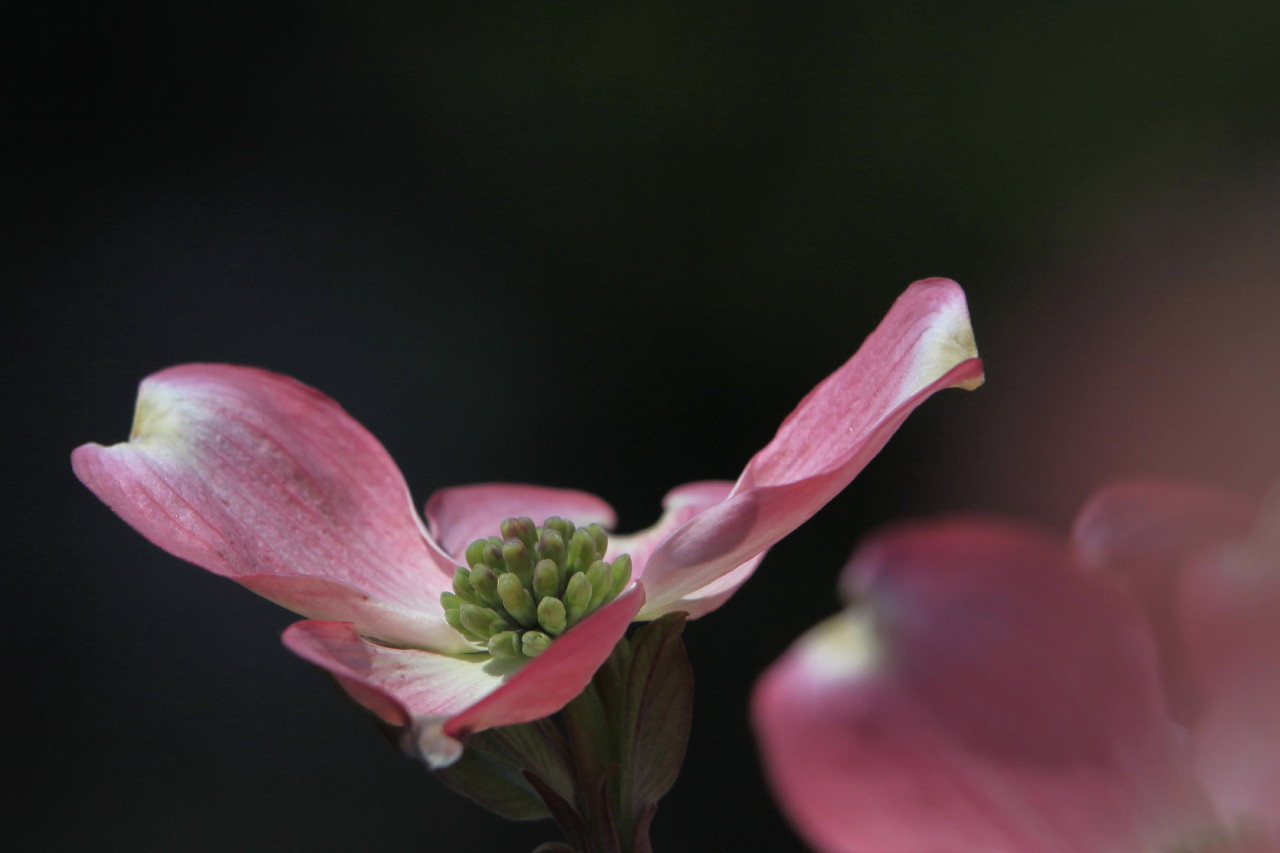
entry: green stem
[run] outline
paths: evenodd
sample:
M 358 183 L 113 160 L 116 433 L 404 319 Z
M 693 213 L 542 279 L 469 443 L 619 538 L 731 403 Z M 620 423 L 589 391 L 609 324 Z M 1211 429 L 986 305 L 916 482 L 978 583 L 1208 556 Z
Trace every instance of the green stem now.
M 588 832 L 583 853 L 631 853 L 630 845 L 624 845 L 618 835 L 618 823 L 621 818 L 617 779 L 620 768 L 616 745 L 616 727 L 608 705 L 601 697 L 600 683 L 603 673 L 613 667 L 620 648 L 627 644 L 624 639 L 587 688 L 562 710 L 561 719 L 565 728 L 569 762 L 573 770 L 576 806 Z

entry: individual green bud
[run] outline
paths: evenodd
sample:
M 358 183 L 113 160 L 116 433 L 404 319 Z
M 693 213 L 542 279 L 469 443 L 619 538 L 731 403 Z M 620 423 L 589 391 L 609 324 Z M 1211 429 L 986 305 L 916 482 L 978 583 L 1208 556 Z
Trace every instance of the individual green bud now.
M 509 538 L 503 543 L 502 552 L 508 571 L 514 573 L 525 587 L 531 587 L 534 561 L 531 556 L 529 550 L 519 538 Z
M 593 587 L 586 574 L 579 572 L 573 574 L 569 579 L 563 601 L 565 605 L 567 626 L 572 627 L 586 614 L 590 611 Z
M 497 633 L 490 637 L 487 643 L 488 652 L 495 657 L 502 658 L 514 658 L 522 656 L 522 645 L 520 633 L 508 630 Z
M 584 529 L 580 528 L 574 532 L 568 547 L 568 567 L 571 572 L 580 572 L 586 570 L 599 556 L 596 551 L 595 542 L 590 533 Z
M 522 636 L 522 651 L 525 656 L 531 658 L 536 657 L 548 648 L 551 644 L 552 638 L 540 631 L 526 631 Z
M 559 568 L 564 568 L 566 564 L 567 552 L 564 538 L 555 528 L 544 528 L 538 542 L 538 550 L 542 558 L 553 560 Z
M 491 608 L 496 608 L 502 605 L 501 599 L 497 592 L 497 576 L 488 565 L 481 563 L 471 570 L 469 581 L 479 599 L 479 603 Z
M 603 559 L 608 547 L 608 535 L 602 526 L 598 523 L 591 523 L 584 528 L 591 536 L 594 542 L 596 549 L 599 558 Z
M 612 582 L 609 594 L 605 601 L 611 601 L 621 594 L 630 580 L 632 572 L 632 562 L 628 554 L 622 554 L 612 564 L 611 568 Z
M 535 565 L 533 575 L 532 588 L 535 598 L 539 601 L 546 596 L 556 596 L 560 594 L 560 573 L 554 561 L 547 559 L 542 559 Z
M 460 616 L 460 609 L 456 607 L 454 608 L 444 608 L 444 614 L 445 620 L 452 628 L 470 639 L 476 639 L 468 629 L 463 625 Z
M 504 539 L 518 538 L 531 550 L 535 548 L 538 537 L 537 528 L 532 519 L 525 517 L 505 519 L 500 526 L 501 534 Z
M 537 623 L 547 634 L 553 637 L 558 636 L 567 629 L 567 619 L 565 606 L 558 598 L 552 597 L 542 598 L 537 607 Z
M 573 538 L 573 525 L 572 521 L 567 521 L 556 515 L 553 516 L 543 522 L 543 531 L 552 530 L 561 535 L 561 539 L 565 542 Z
M 498 577 L 497 584 L 497 591 L 507 612 L 521 625 L 526 628 L 535 626 L 538 622 L 538 612 L 529 592 L 514 573 L 507 573 Z
M 494 570 L 495 574 L 500 574 L 507 570 L 506 568 L 501 549 L 502 540 L 495 537 L 489 537 L 486 542 L 483 552 L 483 562 L 488 565 Z
M 512 627 L 498 613 L 491 609 L 471 604 L 463 604 L 459 611 L 460 621 L 465 630 L 475 635 L 480 639 L 485 641 L 494 634 Z
M 485 553 L 488 543 L 487 539 L 477 539 L 470 544 L 466 549 L 465 554 L 465 558 L 468 566 L 473 568 L 480 564 L 485 562 Z
M 610 564 L 598 559 L 588 570 L 585 576 L 590 583 L 591 595 L 588 610 L 593 611 L 606 602 L 612 587 L 612 574 Z
M 489 540 L 491 539 L 478 539 L 471 543 L 464 552 L 467 565 L 473 569 L 480 565 L 488 565 L 497 573 L 501 573 L 504 569 L 500 549 Z
M 466 603 L 454 593 L 450 592 L 441 593 L 440 599 L 443 610 L 458 610 L 463 603 Z
M 466 568 L 458 566 L 455 570 L 452 584 L 454 592 L 459 598 L 468 603 L 475 604 L 481 604 L 480 600 L 470 581 L 470 571 Z

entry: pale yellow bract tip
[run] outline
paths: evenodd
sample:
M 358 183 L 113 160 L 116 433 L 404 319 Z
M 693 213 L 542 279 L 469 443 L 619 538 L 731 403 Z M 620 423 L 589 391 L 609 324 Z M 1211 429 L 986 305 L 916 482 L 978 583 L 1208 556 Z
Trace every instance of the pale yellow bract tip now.
M 926 331 L 907 388 L 920 388 L 930 385 L 959 364 L 978 357 L 975 338 L 966 312 L 958 311 L 946 317 L 946 321 Z M 955 386 L 966 390 L 974 390 L 983 383 L 985 377 L 979 376 L 960 383 Z
M 140 394 L 136 404 L 133 422 L 128 442 L 135 444 L 169 440 L 179 434 L 181 426 L 181 419 L 176 402 L 163 392 L 156 389 L 147 389 L 144 393 Z
M 827 619 L 810 629 L 801 640 L 804 651 L 804 659 L 808 673 L 816 678 L 826 680 L 845 680 L 874 671 L 883 658 L 873 614 L 867 607 L 853 607 Z

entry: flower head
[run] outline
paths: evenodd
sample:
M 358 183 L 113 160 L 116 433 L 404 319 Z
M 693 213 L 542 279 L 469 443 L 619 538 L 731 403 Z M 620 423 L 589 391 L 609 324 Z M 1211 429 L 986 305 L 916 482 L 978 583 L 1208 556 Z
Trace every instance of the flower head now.
M 821 851 L 1037 853 L 1274 853 L 1280 846 L 1280 554 L 1264 523 L 1249 533 L 1254 511 L 1244 500 L 1188 487 L 1146 483 L 1118 486 L 1097 496 L 1080 515 L 1072 548 L 1033 528 L 985 519 L 955 519 L 897 527 L 874 538 L 855 552 L 841 580 L 852 606 L 805 635 L 760 678 L 752 704 L 764 761 L 780 802 L 802 834 Z
M 71 457 L 78 478 L 139 532 L 170 553 L 241 584 L 307 618 L 284 632 L 288 648 L 334 674 L 352 697 L 406 733 L 406 746 L 436 767 L 456 760 L 466 735 L 486 728 L 535 720 L 557 711 L 581 691 L 632 621 L 683 610 L 696 618 L 720 606 L 753 571 L 765 550 L 812 515 L 855 476 L 917 404 L 942 387 L 979 385 L 981 374 L 962 292 L 953 282 L 937 279 L 913 284 L 853 358 L 811 392 L 734 482 L 701 482 L 678 487 L 665 498 L 663 515 L 652 528 L 630 536 L 607 536 L 615 515 L 601 499 L 580 492 L 526 485 L 490 484 L 443 489 L 426 502 L 425 523 L 415 514 L 404 478 L 378 441 L 330 399 L 293 379 L 248 367 L 198 364 L 169 368 L 142 381 L 130 441 L 108 447 L 84 444 Z

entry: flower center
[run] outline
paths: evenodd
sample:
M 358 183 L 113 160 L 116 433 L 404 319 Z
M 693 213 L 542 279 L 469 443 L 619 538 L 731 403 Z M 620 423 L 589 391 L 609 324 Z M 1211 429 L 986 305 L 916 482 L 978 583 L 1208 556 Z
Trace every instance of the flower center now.
M 506 519 L 500 526 L 501 535 L 474 541 L 464 552 L 468 566 L 455 569 L 452 593 L 442 593 L 441 600 L 447 622 L 469 640 L 499 658 L 535 657 L 546 649 L 556 637 L 621 594 L 631 577 L 631 557 L 623 554 L 610 563 L 603 560 L 609 542 L 606 533 L 598 523 L 576 528 L 572 523 L 553 516 L 538 527 L 527 517 Z

